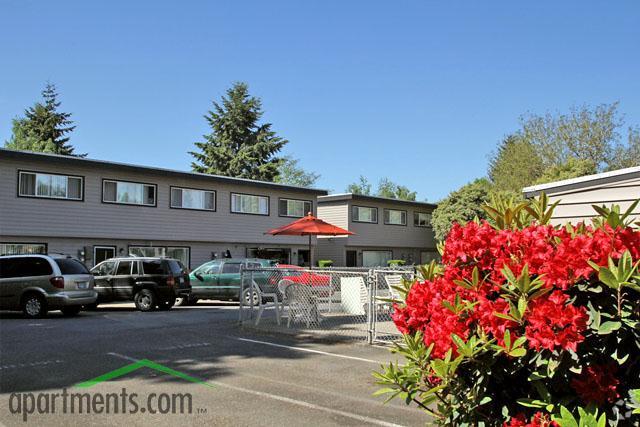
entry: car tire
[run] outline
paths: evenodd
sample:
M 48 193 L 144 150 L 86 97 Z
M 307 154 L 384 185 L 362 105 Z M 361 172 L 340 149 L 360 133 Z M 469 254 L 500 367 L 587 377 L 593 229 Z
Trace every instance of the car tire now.
M 29 318 L 40 318 L 45 317 L 48 311 L 45 298 L 41 295 L 36 293 L 29 293 L 23 297 L 22 302 L 22 309 L 25 316 Z
M 82 306 L 69 306 L 61 308 L 61 312 L 62 312 L 64 316 L 75 316 L 79 314 L 81 310 Z
M 258 299 L 259 297 L 257 292 L 250 290 L 252 289 L 248 289 L 244 291 L 243 296 L 243 301 L 242 301 L 244 306 L 251 306 L 251 298 L 253 298 L 253 306 L 257 306 L 259 305 L 259 301 Z
M 134 300 L 136 307 L 139 311 L 146 312 L 151 311 L 155 308 L 157 299 L 155 293 L 148 289 L 142 289 L 135 295 Z
M 160 301 L 158 304 L 158 309 L 161 310 L 166 311 L 171 309 L 174 305 L 176 301 L 176 298 L 171 298 L 171 299 L 164 301 Z

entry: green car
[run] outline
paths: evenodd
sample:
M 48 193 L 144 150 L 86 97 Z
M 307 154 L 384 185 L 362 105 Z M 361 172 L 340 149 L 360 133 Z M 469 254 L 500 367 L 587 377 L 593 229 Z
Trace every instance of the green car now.
M 189 305 L 194 304 L 199 300 L 207 299 L 226 300 L 234 300 L 239 301 L 241 289 L 241 268 L 256 269 L 275 266 L 275 262 L 271 260 L 252 258 L 230 258 L 213 260 L 199 266 L 190 273 L 190 280 L 192 288 L 190 296 L 179 301 L 179 305 Z M 273 291 L 269 283 L 274 281 L 269 279 L 272 272 L 255 272 L 253 278 L 254 282 L 258 284 L 263 291 Z M 258 304 L 257 295 L 250 295 L 249 289 L 245 289 L 244 302 L 250 305 L 250 298 L 254 297 L 254 304 Z

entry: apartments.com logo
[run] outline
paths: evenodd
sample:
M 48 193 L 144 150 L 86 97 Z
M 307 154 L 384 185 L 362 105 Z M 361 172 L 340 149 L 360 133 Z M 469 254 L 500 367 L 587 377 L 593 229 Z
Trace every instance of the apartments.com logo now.
M 12 393 L 9 397 L 9 410 L 11 414 L 22 416 L 23 421 L 27 422 L 29 415 L 40 414 L 130 414 L 146 413 L 153 414 L 193 414 L 192 393 L 151 393 L 145 396 L 132 392 L 128 392 L 126 388 L 122 388 L 120 393 L 112 393 L 70 392 L 64 387 L 61 393 Z M 96 385 L 125 375 L 141 368 L 149 368 L 194 383 L 209 387 L 214 386 L 199 379 L 156 363 L 146 359 L 135 362 L 92 379 L 75 385 L 75 387 L 82 389 L 88 389 Z M 207 410 L 198 408 L 197 413 L 203 413 Z

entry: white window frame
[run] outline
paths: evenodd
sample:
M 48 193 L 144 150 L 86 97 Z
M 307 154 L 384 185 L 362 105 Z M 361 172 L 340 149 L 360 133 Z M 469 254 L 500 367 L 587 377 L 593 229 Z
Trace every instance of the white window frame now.
M 377 224 L 378 222 L 378 208 L 376 207 L 364 206 L 353 205 L 352 208 L 352 221 L 355 222 L 362 223 Z M 361 220 L 359 218 L 359 210 L 361 209 L 370 209 L 375 212 L 375 221 L 371 221 Z M 356 217 L 355 213 L 357 209 L 358 210 L 358 214 Z
M 137 256 L 148 257 L 153 257 L 166 258 L 169 250 L 173 249 L 177 249 L 186 250 L 186 255 L 187 259 L 185 260 L 177 259 L 180 261 L 182 261 L 186 268 L 190 268 L 191 254 L 191 246 L 155 246 L 133 245 L 129 245 L 128 249 L 130 256 L 132 253 L 132 249 L 153 249 L 155 253 L 154 255 L 140 255 L 132 254 Z
M 48 247 L 47 243 L 37 242 L 0 242 L 0 255 L 17 255 L 40 254 L 47 254 Z M 15 250 L 18 246 L 29 247 L 41 247 L 44 251 L 30 251 L 22 252 Z M 10 246 L 14 247 L 14 250 L 8 250 Z
M 408 221 L 407 220 L 408 213 L 406 210 L 396 209 L 389 209 L 385 208 L 383 212 L 384 220 L 384 224 L 386 225 L 390 225 L 407 226 Z M 401 218 L 404 218 L 404 222 L 399 223 L 391 222 L 391 218 L 390 214 L 392 211 L 395 212 L 400 212 L 401 214 Z M 389 213 L 389 221 L 387 221 L 387 213 Z
M 217 194 L 215 190 L 207 190 L 175 186 L 170 186 L 170 208 L 174 209 L 197 210 L 204 211 L 215 212 L 217 208 Z M 206 195 L 207 193 L 213 195 L 213 209 L 202 208 L 198 208 L 179 206 L 174 206 L 173 193 L 174 189 L 182 191 L 182 196 L 181 205 L 184 201 L 184 191 L 191 191 L 204 193 Z
M 297 199 L 285 198 L 280 198 L 278 204 L 278 214 L 280 217 L 284 217 L 301 218 L 307 215 L 308 212 L 313 212 L 313 202 L 310 200 Z M 303 211 L 302 215 L 293 215 L 289 213 L 289 203 L 291 202 L 298 203 L 302 203 L 302 211 Z M 287 202 L 287 211 L 285 215 L 280 212 L 280 204 L 283 200 Z M 305 204 L 309 204 L 309 210 L 305 209 Z
M 230 196 L 231 197 L 230 202 L 230 209 L 231 213 L 238 214 L 254 215 L 265 216 L 270 216 L 270 200 L 269 196 L 250 194 L 240 193 L 236 193 L 232 192 Z M 254 197 L 258 198 L 258 208 L 260 204 L 259 200 L 262 199 L 266 200 L 266 206 L 267 210 L 266 213 L 246 212 L 238 209 L 237 205 L 234 201 L 235 196 L 239 196 Z M 242 203 L 240 203 L 240 208 L 242 207 Z
M 84 197 L 84 177 L 80 176 L 34 171 L 24 171 L 20 170 L 18 177 L 18 197 L 32 198 L 53 199 L 60 200 L 83 201 Z M 37 184 L 38 180 L 38 176 L 61 177 L 65 177 L 65 196 L 41 195 L 37 194 L 38 186 Z M 25 175 L 34 175 L 34 194 L 24 194 L 22 191 L 22 177 Z M 69 183 L 68 184 L 69 178 L 78 179 L 80 182 L 80 194 L 78 198 L 73 197 L 69 197 L 68 193 Z
M 415 227 L 426 228 L 431 228 L 432 226 L 432 214 L 427 212 L 414 212 L 414 225 Z M 420 225 L 421 220 L 419 216 L 423 215 L 427 217 L 426 221 L 426 225 Z
M 102 203 L 138 206 L 156 207 L 157 205 L 158 193 L 157 188 L 159 187 L 155 184 L 137 182 L 120 180 L 110 179 L 103 179 L 102 184 Z M 144 187 L 150 187 L 154 188 L 154 204 L 144 203 L 140 203 L 124 202 L 118 201 L 118 183 L 126 184 L 130 184 L 139 185 L 143 186 L 143 197 L 144 195 Z M 105 185 L 107 182 L 116 184 L 116 188 L 115 201 L 109 201 L 105 200 Z

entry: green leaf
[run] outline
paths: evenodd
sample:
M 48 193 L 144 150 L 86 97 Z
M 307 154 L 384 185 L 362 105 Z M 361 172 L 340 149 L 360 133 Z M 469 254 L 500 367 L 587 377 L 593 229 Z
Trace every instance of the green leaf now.
M 611 288 L 616 290 L 619 288 L 620 284 L 617 279 L 613 272 L 609 269 L 605 267 L 601 267 L 599 273 L 599 280 L 606 285 Z
M 598 334 L 602 335 L 606 335 L 609 334 L 614 331 L 619 330 L 622 325 L 622 323 L 618 321 L 609 321 L 602 323 L 602 324 L 598 330 Z

